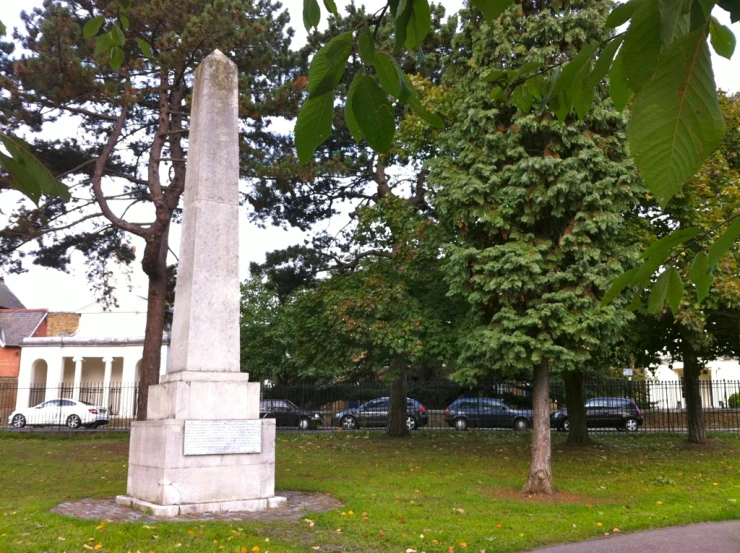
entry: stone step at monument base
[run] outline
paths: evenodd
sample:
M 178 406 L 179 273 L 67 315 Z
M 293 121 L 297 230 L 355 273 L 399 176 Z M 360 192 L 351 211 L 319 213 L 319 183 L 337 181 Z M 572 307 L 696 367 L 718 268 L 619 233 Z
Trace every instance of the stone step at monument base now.
M 259 419 L 260 382 L 248 382 L 248 373 L 230 372 L 210 372 L 183 371 L 161 376 L 159 384 L 150 386 L 149 390 L 147 420 L 186 419 Z
M 268 498 L 218 502 L 172 505 L 161 505 L 122 495 L 116 497 L 116 501 L 119 505 L 135 509 L 155 516 L 168 517 L 191 514 L 226 512 L 259 511 L 278 507 L 287 501 L 285 497 L 277 496 Z

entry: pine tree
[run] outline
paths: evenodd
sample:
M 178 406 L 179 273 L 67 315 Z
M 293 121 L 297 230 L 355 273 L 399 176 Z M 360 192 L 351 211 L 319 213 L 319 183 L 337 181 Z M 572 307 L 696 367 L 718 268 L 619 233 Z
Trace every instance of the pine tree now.
M 242 176 L 268 181 L 269 156 L 292 146 L 287 139 L 268 133 L 266 116 L 293 114 L 298 97 L 294 91 L 293 54 L 289 49 L 291 33 L 283 34 L 289 16 L 270 0 L 174 0 L 125 2 L 131 7 L 124 14 L 118 4 L 100 0 L 50 0 L 22 16 L 26 32 L 17 32 L 14 39 L 24 50 L 17 60 L 0 55 L 0 84 L 7 93 L 0 97 L 0 124 L 11 131 L 26 130 L 34 152 L 53 173 L 72 186 L 72 201 L 66 204 L 58 198 L 47 199 L 35 209 L 21 203 L 9 216 L 9 224 L 0 234 L 0 262 L 5 269 L 22 271 L 25 256 L 32 257 L 37 264 L 65 270 L 75 249 L 86 255 L 91 274 L 101 277 L 103 295 L 110 294 L 111 260 L 131 263 L 134 259 L 129 237 L 134 234 L 145 240 L 142 267 L 149 280 L 147 321 L 141 374 L 138 416 L 145 419 L 148 386 L 158 381 L 168 282 L 172 274 L 167 267 L 169 228 L 179 215 L 179 201 L 185 182 L 189 104 L 195 66 L 217 47 L 226 53 L 239 67 Z M 85 24 L 101 16 L 104 33 L 117 31 L 125 60 L 114 71 L 106 52 L 96 52 L 96 39 L 83 36 Z M 63 117 L 79 125 L 75 138 L 48 140 L 47 125 Z
M 575 0 L 570 2 L 542 1 L 518 2 L 490 25 L 469 13 L 457 41 L 448 77 L 461 91 L 449 129 L 440 139 L 441 154 L 432 165 L 430 176 L 439 213 L 457 227 L 457 241 L 446 250 L 446 268 L 452 291 L 467 298 L 477 325 L 464 344 L 457 378 L 473 382 L 489 375 L 532 374 L 534 419 L 531 470 L 524 493 L 552 493 L 549 412 L 549 374 L 578 370 L 595 352 L 611 343 L 628 316 L 618 307 L 599 308 L 599 300 L 613 278 L 628 268 L 636 251 L 622 240 L 622 215 L 632 207 L 639 187 L 631 164 L 626 161 L 623 118 L 607 100 L 597 99 L 594 109 L 581 121 L 572 113 L 562 124 L 550 110 L 538 107 L 538 99 L 505 103 L 490 98 L 492 86 L 483 78 L 492 70 L 515 70 L 528 64 L 553 65 L 578 52 L 586 43 L 600 42 L 608 36 L 603 24 L 612 3 L 599 0 Z

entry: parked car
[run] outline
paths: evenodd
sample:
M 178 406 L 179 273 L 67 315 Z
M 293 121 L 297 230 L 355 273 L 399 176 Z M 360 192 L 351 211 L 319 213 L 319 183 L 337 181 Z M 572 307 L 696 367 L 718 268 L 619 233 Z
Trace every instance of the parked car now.
M 44 402 L 36 406 L 12 412 L 8 420 L 10 427 L 21 428 L 29 426 L 65 425 L 72 429 L 76 429 L 82 426 L 87 427 L 97 427 L 109 423 L 108 408 L 91 404 L 87 402 L 69 399 L 52 399 Z
M 390 401 L 388 396 L 371 400 L 356 408 L 352 408 L 338 412 L 334 417 L 335 423 L 347 430 L 351 430 L 361 427 L 383 427 L 387 425 L 390 407 Z M 428 421 L 427 409 L 418 401 L 407 397 L 407 408 L 406 425 L 409 430 L 414 430 L 426 425 Z
M 513 409 L 500 400 L 489 398 L 461 398 L 449 405 L 445 412 L 445 422 L 458 430 L 463 431 L 469 428 L 511 428 L 517 431 L 524 431 L 532 428 L 532 410 L 526 409 Z
M 302 409 L 297 406 L 289 400 L 274 399 L 260 400 L 260 418 L 272 418 L 276 419 L 276 425 L 283 427 L 297 427 L 301 429 L 309 429 L 319 427 L 323 422 L 323 417 L 318 413 Z
M 596 428 L 613 427 L 623 431 L 636 432 L 643 423 L 642 412 L 632 399 L 609 397 L 600 397 L 587 400 L 585 404 L 587 428 Z M 550 419 L 551 427 L 561 431 L 568 431 L 570 427 L 567 410 L 559 410 L 551 413 Z

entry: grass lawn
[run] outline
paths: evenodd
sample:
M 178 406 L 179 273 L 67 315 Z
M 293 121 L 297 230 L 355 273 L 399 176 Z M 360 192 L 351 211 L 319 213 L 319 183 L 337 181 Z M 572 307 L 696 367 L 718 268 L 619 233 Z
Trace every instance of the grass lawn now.
M 381 433 L 332 433 L 317 435 L 279 435 L 277 447 L 277 489 L 328 492 L 346 503 L 340 510 L 311 514 L 300 520 L 265 523 L 243 522 L 115 523 L 77 520 L 48 512 L 59 503 L 76 498 L 113 496 L 125 492 L 128 438 L 78 434 L 73 440 L 29 435 L 0 434 L 0 552 L 72 552 L 92 550 L 140 553 L 180 551 L 288 553 L 294 551 L 391 552 L 462 553 L 526 551 L 537 546 L 584 539 L 616 531 L 626 532 L 672 525 L 740 517 L 740 435 L 716 435 L 707 447 L 690 447 L 681 436 L 639 434 L 598 436 L 599 445 L 585 449 L 567 448 L 562 434 L 553 435 L 553 471 L 558 494 L 552 498 L 527 498 L 518 493 L 528 471 L 529 434 L 495 433 L 416 432 L 410 439 L 387 439 Z

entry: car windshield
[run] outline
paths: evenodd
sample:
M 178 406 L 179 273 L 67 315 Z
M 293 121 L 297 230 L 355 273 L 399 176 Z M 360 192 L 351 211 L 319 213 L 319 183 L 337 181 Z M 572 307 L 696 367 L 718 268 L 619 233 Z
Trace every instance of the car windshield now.
M 300 408 L 289 400 L 285 400 L 285 402 L 286 406 L 292 409 L 299 410 Z

